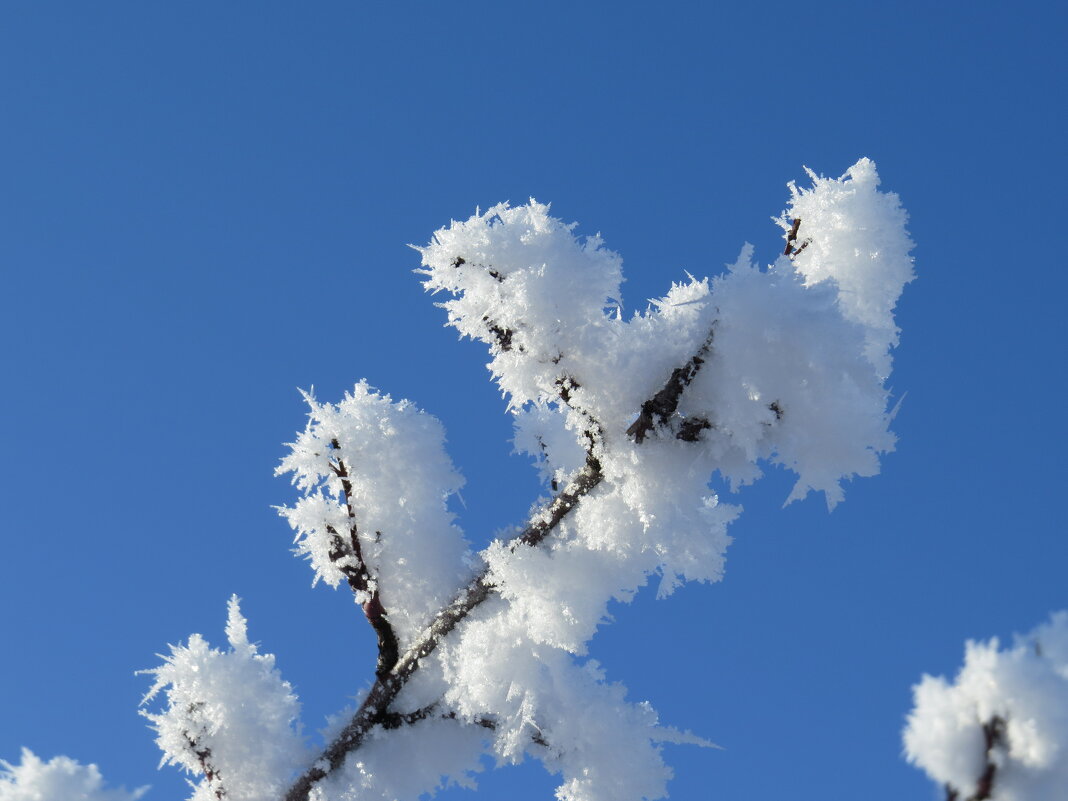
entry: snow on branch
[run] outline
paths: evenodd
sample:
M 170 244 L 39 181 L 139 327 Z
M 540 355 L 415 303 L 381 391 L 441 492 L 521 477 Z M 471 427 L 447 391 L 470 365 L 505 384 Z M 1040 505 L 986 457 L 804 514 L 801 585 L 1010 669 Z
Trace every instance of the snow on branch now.
M 665 797 L 670 772 L 661 755 L 662 742 L 710 743 L 662 725 L 649 703 L 634 703 L 586 652 L 612 601 L 628 601 L 652 579 L 663 597 L 684 582 L 722 579 L 729 525 L 741 509 L 721 502 L 709 483 L 716 475 L 736 486 L 755 480 L 768 465 L 780 465 L 798 474 L 791 500 L 822 490 L 831 507 L 843 498 L 842 481 L 878 473 L 880 456 L 894 448 L 886 380 L 897 335 L 891 312 L 912 271 L 904 214 L 895 195 L 881 193 L 874 164 L 864 159 L 839 180 L 816 177 L 810 189 L 796 189 L 783 217 L 786 251 L 765 269 L 755 265 L 751 246 L 720 276 L 680 281 L 638 314 L 623 315 L 621 259 L 595 236 L 580 237 L 543 204 L 500 205 L 436 232 L 421 253 L 425 289 L 441 294 L 449 326 L 488 345 L 491 371 L 515 420 L 515 448 L 533 455 L 551 494 L 537 502 L 521 530 L 472 554 L 446 503 L 464 482 L 444 450 L 444 430 L 435 417 L 360 383 L 336 405 L 306 395 L 310 418 L 276 472 L 289 475 L 301 497 L 280 511 L 295 532 L 296 553 L 309 561 L 317 581 L 348 586 L 379 641 L 373 683 L 353 709 L 338 717 L 314 757 L 304 748 L 296 699 L 268 655 L 249 642 L 236 599 L 231 601 L 227 651 L 212 649 L 199 634 L 170 650 L 145 701 L 164 694 L 165 709 L 149 713 L 166 760 L 200 777 L 192 801 L 411 801 L 448 783 L 471 786 L 486 754 L 505 764 L 534 758 L 560 777 L 559 801 L 644 801 Z M 1008 743 L 1015 739 L 1013 716 L 1006 715 Z
M 713 329 L 698 350 L 685 365 L 674 370 L 663 388 L 649 400 L 643 403 L 639 416 L 625 432 L 639 444 L 642 443 L 651 430 L 675 417 L 683 391 L 692 381 L 703 364 L 711 346 L 714 333 Z M 709 422 L 701 417 L 683 421 L 677 434 L 677 438 L 687 441 L 696 441 L 701 430 L 711 427 Z
M 1068 611 L 1060 611 L 1029 634 L 1017 638 L 1013 647 L 1001 650 L 997 638 L 985 643 L 967 642 L 964 664 L 953 683 L 926 675 L 914 689 L 914 707 L 903 735 L 907 758 L 945 788 L 947 801 L 1063 801 L 1068 798 Z
M 400 657 L 377 680 L 355 713 L 286 794 L 287 801 L 350 798 L 393 797 L 399 763 L 387 743 L 438 737 L 448 728 L 463 745 L 451 769 L 423 772 L 407 766 L 408 796 L 432 790 L 445 775 L 464 783 L 484 746 L 504 762 L 533 756 L 564 777 L 557 796 L 570 801 L 662 797 L 668 773 L 657 746 L 665 738 L 650 706 L 633 704 L 583 655 L 611 600 L 627 600 L 655 574 L 664 595 L 686 580 L 719 580 L 735 508 L 720 503 L 707 484 L 716 471 L 737 484 L 756 479 L 762 462 L 781 464 L 799 473 L 792 500 L 812 489 L 824 491 L 830 506 L 842 499 L 841 479 L 878 472 L 878 454 L 893 449 L 884 380 L 896 331 L 888 315 L 912 269 L 903 214 L 895 196 L 879 194 L 874 166 L 865 159 L 839 180 L 816 178 L 811 190 L 793 190 L 786 253 L 765 271 L 752 264 L 750 247 L 722 277 L 679 283 L 646 311 L 624 320 L 620 298 L 621 260 L 596 237 L 580 238 L 542 204 L 501 205 L 437 232 L 422 253 L 426 289 L 452 296 L 440 304 L 459 333 L 487 343 L 492 373 L 517 420 L 516 448 L 534 453 L 554 491 L 512 540 L 494 542 L 470 562 L 481 566 L 418 634 L 409 628 Z M 392 540 L 378 509 L 402 497 L 419 509 L 445 492 L 410 493 L 399 472 L 412 458 L 448 463 L 437 444 L 418 451 L 399 427 L 353 422 L 369 409 L 387 417 L 403 407 L 360 387 L 338 407 L 313 405 L 311 424 L 283 465 L 306 495 L 287 515 L 319 575 L 336 585 L 343 575 L 330 552 L 345 529 L 352 532 L 354 570 L 364 564 L 368 577 L 349 582 L 360 598 L 372 581 L 384 600 L 393 582 L 366 553 Z M 403 593 L 383 606 L 387 619 L 412 617 Z M 410 535 L 420 542 L 446 541 L 440 523 Z M 599 710 L 585 727 L 575 728 L 578 708 Z M 349 445 L 334 439 L 336 431 L 350 431 Z M 360 482 L 378 482 L 373 492 L 358 491 Z
M 444 450 L 444 431 L 439 421 L 406 401 L 395 402 L 361 382 L 337 405 L 319 403 L 308 393 L 309 419 L 275 474 L 289 474 L 303 496 L 292 506 L 278 509 L 297 533 L 297 553 L 310 561 L 316 577 L 333 586 L 346 581 L 377 635 L 380 646 L 378 672 L 384 675 L 395 663 L 399 654 L 449 600 L 471 571 L 466 562 L 468 547 L 446 506 L 447 498 L 458 491 L 464 482 Z
M 143 672 L 155 676 L 154 683 L 141 704 L 145 705 L 162 693 L 167 705 L 159 712 L 142 711 L 156 732 L 164 763 L 176 765 L 201 779 L 192 798 L 197 801 L 256 801 L 279 796 L 289 777 L 308 755 L 298 721 L 300 704 L 275 667 L 273 654 L 260 654 L 256 645 L 248 641 L 247 624 L 235 595 L 230 601 L 226 633 L 230 648 L 225 651 L 214 649 L 198 634 L 191 635 L 187 645 L 172 646 L 162 665 Z

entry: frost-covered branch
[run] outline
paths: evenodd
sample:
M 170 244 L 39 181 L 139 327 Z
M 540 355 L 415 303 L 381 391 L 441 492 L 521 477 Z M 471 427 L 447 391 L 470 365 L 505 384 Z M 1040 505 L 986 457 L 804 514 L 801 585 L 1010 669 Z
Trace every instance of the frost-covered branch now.
M 1026 636 L 1017 637 L 1014 647 L 1001 650 L 997 638 L 985 643 L 967 642 L 964 664 L 953 683 L 927 675 L 914 689 L 915 704 L 903 736 L 907 758 L 945 788 L 946 801 L 1063 801 L 1068 798 L 1068 614 L 1061 611 Z
M 308 420 L 276 472 L 290 475 L 300 497 L 279 511 L 295 531 L 296 552 L 310 562 L 316 582 L 348 586 L 379 639 L 374 680 L 355 708 L 335 717 L 320 749 L 305 746 L 295 697 L 267 654 L 250 642 L 236 599 L 231 600 L 226 650 L 213 649 L 197 634 L 165 656 L 145 702 L 163 695 L 163 709 L 148 713 L 166 760 L 199 777 L 192 801 L 412 801 L 448 782 L 470 785 L 484 755 L 512 764 L 531 756 L 560 776 L 559 801 L 644 801 L 665 797 L 671 772 L 661 755 L 661 743 L 711 744 L 663 725 L 649 703 L 632 703 L 586 651 L 613 601 L 626 602 L 652 580 L 663 597 L 687 581 L 718 581 L 723 575 L 728 526 L 741 510 L 721 502 L 708 483 L 715 474 L 735 487 L 754 481 L 770 463 L 797 473 L 790 501 L 823 491 L 830 507 L 843 498 L 842 481 L 878 473 L 880 456 L 894 448 L 886 382 L 897 337 L 893 306 L 913 271 L 904 214 L 894 194 L 881 192 L 874 164 L 863 159 L 838 180 L 812 175 L 812 188 L 791 187 L 791 202 L 778 220 L 786 234 L 786 252 L 765 268 L 756 265 L 749 245 L 723 275 L 675 283 L 643 312 L 623 317 L 621 259 L 596 237 L 579 237 L 542 204 L 501 205 L 440 230 L 421 252 L 425 288 L 444 293 L 449 326 L 488 345 L 491 372 L 515 421 L 515 450 L 532 454 L 549 494 L 534 504 L 526 523 L 473 554 L 447 505 L 464 481 L 444 450 L 444 429 L 435 417 L 360 383 L 336 405 L 307 396 Z M 1001 753 L 1018 747 L 1017 715 L 993 709 L 978 725 L 998 715 L 1005 725 L 988 738 L 986 763 L 969 763 L 971 778 L 1000 790 L 1010 780 Z
M 734 508 L 720 504 L 706 484 L 716 470 L 737 485 L 756 479 L 761 461 L 779 462 L 799 473 L 792 500 L 821 489 L 831 506 L 842 498 L 841 480 L 878 471 L 878 454 L 892 449 L 885 382 L 896 337 L 892 306 L 912 271 L 903 213 L 895 196 L 880 193 L 874 166 L 865 159 L 837 181 L 814 176 L 812 190 L 792 189 L 792 204 L 780 220 L 787 232 L 787 252 L 765 271 L 753 265 L 749 247 L 723 277 L 676 284 L 645 313 L 622 319 L 620 259 L 593 237 L 581 240 L 542 205 L 500 206 L 438 232 L 422 252 L 426 288 L 445 292 L 449 325 L 489 346 L 491 371 L 516 419 L 516 447 L 534 455 L 555 495 L 540 505 L 523 530 L 457 565 L 456 535 L 441 500 L 460 483 L 442 451 L 436 420 L 361 385 L 338 406 L 312 404 L 311 423 L 282 465 L 306 496 L 285 513 L 319 576 L 336 585 L 344 576 L 329 550 L 343 526 L 360 519 L 350 557 L 373 577 L 400 643 L 400 655 L 390 671 L 380 673 L 358 708 L 286 794 L 287 801 L 344 798 L 352 786 L 369 798 L 407 797 L 396 785 L 398 748 L 448 735 L 449 767 L 406 782 L 408 796 L 424 792 L 446 773 L 459 781 L 488 743 L 499 760 L 520 761 L 531 745 L 554 744 L 533 754 L 565 777 L 558 794 L 564 801 L 662 797 L 669 772 L 660 759 L 658 742 L 696 739 L 661 727 L 650 707 L 626 703 L 625 692 L 582 656 L 611 599 L 627 600 L 655 574 L 665 595 L 685 580 L 719 580 Z M 416 544 L 443 549 L 446 573 L 467 575 L 446 603 L 438 580 L 427 593 L 408 572 L 389 567 L 408 563 Z M 411 480 L 398 465 L 435 463 L 434 481 Z M 411 525 L 396 522 L 397 509 L 413 510 Z M 436 432 L 417 439 L 404 432 L 420 427 Z M 598 711 L 575 720 L 575 708 Z
M 279 796 L 289 777 L 306 756 L 306 747 L 298 723 L 299 703 L 274 666 L 274 656 L 260 653 L 256 645 L 248 641 L 246 621 L 235 596 L 230 602 L 226 633 L 230 648 L 226 650 L 213 649 L 203 637 L 193 634 L 186 646 L 174 646 L 162 665 L 146 672 L 156 679 L 142 703 L 146 704 L 162 693 L 167 705 L 159 712 L 143 711 L 157 733 L 157 743 L 164 752 L 164 761 L 202 778 L 192 799 L 196 801 L 256 801 Z
M 182 735 L 185 740 L 188 750 L 194 754 L 199 763 L 200 773 L 204 775 L 204 786 L 207 792 L 214 796 L 219 801 L 227 796 L 220 772 L 213 762 L 211 747 L 201 747 L 196 736 L 192 735 L 189 731 L 183 731 Z M 196 708 L 203 705 L 200 703 L 190 705 L 189 713 L 191 717 L 196 713 Z
M 496 588 L 491 582 L 488 570 L 483 570 L 436 617 L 387 675 L 380 676 L 352 719 L 326 748 L 319 759 L 294 784 L 286 794 L 286 801 L 304 801 L 315 784 L 341 765 L 347 755 L 360 747 L 371 729 L 380 724 L 385 728 L 395 728 L 397 723 L 405 721 L 405 716 L 391 711 L 391 706 L 424 659 L 434 653 L 444 638 L 462 621 L 490 597 Z M 508 543 L 509 551 L 524 546 L 534 547 L 551 534 L 563 519 L 603 479 L 598 461 L 590 456 L 590 461 L 571 484 L 564 488 L 541 513 L 535 516 L 521 533 Z M 424 715 L 417 714 L 410 722 L 423 719 Z
M 627 435 L 640 445 L 651 430 L 666 422 L 676 415 L 684 389 L 690 384 L 704 363 L 712 344 L 714 333 L 713 328 L 697 351 L 684 366 L 675 368 L 663 388 L 650 399 L 642 404 L 640 414 L 627 430 Z M 700 431 L 711 425 L 703 417 L 696 420 L 686 420 L 675 436 L 685 441 L 695 441 Z
M 785 237 L 786 243 L 784 248 L 783 255 L 792 257 L 797 255 L 806 248 L 809 243 L 808 240 L 803 241 L 800 247 L 795 248 L 794 244 L 797 240 L 801 222 L 801 218 L 796 218 L 792 220 L 790 228 Z
M 326 524 L 326 530 L 331 536 L 329 556 L 332 561 L 344 575 L 362 608 L 366 617 L 376 634 L 378 642 L 378 655 L 375 673 L 379 676 L 387 675 L 399 657 L 399 647 L 396 635 L 383 607 L 377 583 L 372 577 L 363 556 L 356 516 L 353 504 L 353 489 L 348 470 L 343 460 L 338 459 L 330 465 L 336 477 L 340 480 L 345 507 L 349 521 L 347 542 L 332 525 Z M 333 450 L 340 450 L 340 444 L 335 437 L 330 443 Z
M 981 725 L 984 743 L 984 748 L 982 769 L 975 784 L 975 792 L 965 799 L 961 798 L 960 790 L 952 785 L 947 783 L 945 787 L 946 801 L 987 801 L 993 797 L 994 783 L 998 768 L 999 758 L 999 753 L 1007 744 L 1005 740 L 1005 721 L 1000 717 L 996 715 Z
M 386 674 L 382 673 L 350 722 L 322 753 L 321 758 L 298 779 L 286 795 L 286 801 L 302 801 L 308 798 L 312 787 L 340 765 L 349 754 L 360 748 L 370 730 L 376 726 L 390 728 L 424 719 L 435 704 L 406 715 L 391 711 L 391 706 L 423 659 L 431 655 L 450 632 L 496 591 L 487 568 L 474 578 L 448 606 L 442 610 L 409 650 Z M 520 547 L 535 547 L 553 533 L 562 521 L 604 478 L 601 465 L 595 454 L 594 436 L 587 431 L 589 441 L 586 462 L 570 483 L 530 520 L 524 530 L 507 543 L 506 549 L 513 552 Z M 669 382 L 674 404 L 678 404 L 682 391 L 700 368 L 711 336 L 684 368 L 675 369 Z M 341 479 L 346 499 L 352 494 L 343 462 L 334 472 Z M 560 396 L 567 403 L 577 385 L 571 382 L 561 384 Z M 488 718 L 480 718 L 476 724 L 488 729 Z M 534 742 L 545 743 L 541 735 L 535 735 Z M 662 389 L 658 397 L 666 393 Z

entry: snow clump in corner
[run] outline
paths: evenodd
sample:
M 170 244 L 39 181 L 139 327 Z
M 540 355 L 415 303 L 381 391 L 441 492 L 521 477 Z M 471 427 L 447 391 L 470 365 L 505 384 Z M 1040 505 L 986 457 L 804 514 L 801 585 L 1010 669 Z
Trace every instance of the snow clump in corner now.
M 23 748 L 20 762 L 16 766 L 0 759 L 0 801 L 136 801 L 148 791 L 147 786 L 130 792 L 123 788 L 113 789 L 106 788 L 100 772 L 95 764 L 83 765 L 66 756 L 58 756 L 46 762 L 40 759 L 28 749 Z
M 1054 613 L 1049 621 L 1023 637 L 1018 636 L 1012 648 L 1000 649 L 998 640 L 966 643 L 964 664 L 953 682 L 927 675 L 914 688 L 914 706 L 903 734 L 906 757 L 934 780 L 957 791 L 960 798 L 970 798 L 986 788 L 992 801 L 1066 801 L 1068 797 L 1068 610 Z

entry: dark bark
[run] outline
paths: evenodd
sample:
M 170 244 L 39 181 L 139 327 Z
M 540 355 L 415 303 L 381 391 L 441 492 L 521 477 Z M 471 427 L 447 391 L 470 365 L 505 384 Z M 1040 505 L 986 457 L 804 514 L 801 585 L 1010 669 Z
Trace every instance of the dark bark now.
M 793 220 L 792 226 L 787 238 L 787 242 L 783 254 L 792 258 L 801 252 L 809 244 L 809 240 L 805 240 L 800 246 L 795 249 L 794 244 L 797 239 L 799 228 L 801 224 L 801 218 Z
M 483 322 L 487 323 L 487 328 L 494 337 L 498 346 L 502 352 L 509 352 L 512 348 L 513 331 L 507 328 L 503 328 L 492 321 L 488 317 L 484 317 Z
M 643 403 L 638 417 L 627 430 L 627 435 L 633 438 L 636 443 L 641 444 L 652 430 L 670 420 L 677 411 L 683 391 L 692 381 L 704 363 L 712 344 L 714 333 L 713 328 L 697 351 L 685 365 L 674 369 L 664 386 L 650 399 Z
M 983 770 L 976 784 L 976 792 L 963 801 L 987 801 L 993 797 L 994 786 L 997 773 L 997 765 L 993 758 L 994 749 L 1006 747 L 1007 743 L 1006 723 L 1004 719 L 996 715 L 982 725 L 985 745 L 984 762 Z M 946 801 L 960 801 L 960 791 L 949 784 L 945 785 Z
M 197 758 L 203 773 L 216 798 L 221 801 L 226 797 L 226 792 L 221 782 L 221 778 L 218 770 L 211 761 L 212 755 L 211 749 L 207 747 L 200 747 L 195 738 L 187 732 L 182 733 L 190 749 Z
M 676 434 L 676 438 L 682 441 L 693 442 L 699 441 L 702 430 L 711 428 L 712 424 L 706 418 L 694 417 L 683 420 L 679 425 Z

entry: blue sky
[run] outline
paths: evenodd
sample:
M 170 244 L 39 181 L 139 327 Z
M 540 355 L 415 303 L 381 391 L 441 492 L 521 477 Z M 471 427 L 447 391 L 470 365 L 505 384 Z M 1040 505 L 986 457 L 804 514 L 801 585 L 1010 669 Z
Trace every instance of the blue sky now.
M 334 400 L 361 377 L 443 419 L 454 459 L 467 477 L 461 523 L 477 543 L 522 518 L 538 487 L 525 457 L 510 455 L 510 423 L 486 374 L 482 347 L 458 342 L 413 275 L 419 245 L 439 226 L 502 200 L 540 199 L 624 256 L 626 306 L 637 310 L 685 273 L 714 274 L 749 240 L 766 263 L 782 248 L 774 216 L 805 166 L 835 176 L 866 154 L 910 212 L 918 276 L 898 307 L 903 335 L 891 384 L 905 399 L 895 425 L 901 441 L 877 478 L 855 482 L 832 515 L 817 497 L 782 509 L 791 478 L 777 471 L 730 501 L 743 504 L 724 582 L 622 607 L 592 645 L 609 674 L 658 708 L 664 721 L 716 740 L 724 751 L 671 747 L 674 799 L 935 798 L 938 792 L 900 758 L 899 733 L 919 675 L 955 671 L 966 639 L 1023 632 L 1068 603 L 1066 587 L 1064 243 L 1066 16 L 1063 4 L 662 3 L 61 3 L 44 0 L 0 8 L 0 269 L 5 391 L 0 393 L 5 557 L 1 562 L 0 758 L 16 759 L 19 746 L 98 763 L 110 782 L 154 786 L 150 800 L 186 797 L 177 773 L 155 770 L 159 754 L 136 708 L 157 654 L 195 631 L 221 642 L 227 597 L 240 594 L 253 638 L 274 654 L 302 699 L 311 729 L 372 677 L 372 636 L 344 593 L 310 587 L 311 571 L 289 554 L 290 532 L 271 507 L 292 500 L 293 490 L 271 472 L 304 417 L 298 386 Z M 487 773 L 480 796 L 454 791 L 443 798 L 551 798 L 552 779 L 533 766 Z

